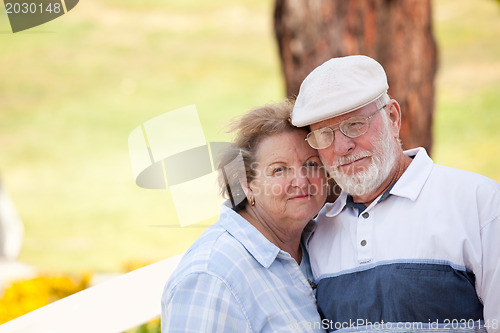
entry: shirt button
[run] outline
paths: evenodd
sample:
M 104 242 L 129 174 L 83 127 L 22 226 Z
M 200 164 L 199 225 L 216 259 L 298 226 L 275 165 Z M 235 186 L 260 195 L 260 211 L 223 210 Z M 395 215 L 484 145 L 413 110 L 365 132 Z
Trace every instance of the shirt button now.
M 366 212 L 362 214 L 362 217 L 366 219 L 369 217 L 369 213 L 367 212 Z
M 366 240 L 363 240 L 360 242 L 361 246 L 366 246 L 367 242 Z

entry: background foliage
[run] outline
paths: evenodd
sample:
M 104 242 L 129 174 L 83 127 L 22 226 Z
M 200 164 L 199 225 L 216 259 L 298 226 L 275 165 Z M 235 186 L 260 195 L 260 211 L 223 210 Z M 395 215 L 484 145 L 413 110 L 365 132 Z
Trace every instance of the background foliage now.
M 90 274 L 84 274 L 80 276 L 69 276 L 44 274 L 34 278 L 13 282 L 4 290 L 0 296 L 0 325 L 6 322 L 60 299 L 68 296 L 89 287 L 91 276 Z
M 223 0 L 211 1 L 189 0 L 85 0 L 63 17 L 28 31 L 12 34 L 5 13 L 0 14 L 0 177 L 9 191 L 24 222 L 26 231 L 21 260 L 33 265 L 62 272 L 75 272 L 86 270 L 118 272 L 125 260 L 155 261 L 184 251 L 202 231 L 202 227 L 179 228 L 171 199 L 166 191 L 143 190 L 135 186 L 129 162 L 127 140 L 129 133 L 144 121 L 168 111 L 185 105 L 196 104 L 208 141 L 229 139 L 223 129 L 227 120 L 257 105 L 280 100 L 284 93 L 279 61 L 272 31 L 272 0 Z M 440 66 L 437 83 L 434 158 L 438 163 L 481 173 L 500 182 L 500 94 L 500 9 L 492 0 L 434 0 L 434 26 L 440 52 Z

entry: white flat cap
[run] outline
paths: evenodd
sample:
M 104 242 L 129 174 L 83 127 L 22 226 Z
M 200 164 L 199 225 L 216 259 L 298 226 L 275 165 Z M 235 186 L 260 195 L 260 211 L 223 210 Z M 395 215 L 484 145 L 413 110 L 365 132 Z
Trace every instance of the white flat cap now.
M 299 127 L 305 126 L 350 112 L 369 104 L 378 98 L 388 90 L 388 86 L 386 74 L 382 66 L 372 58 L 361 55 L 354 55 L 345 57 L 333 58 L 314 69 L 302 82 L 292 113 L 292 124 Z

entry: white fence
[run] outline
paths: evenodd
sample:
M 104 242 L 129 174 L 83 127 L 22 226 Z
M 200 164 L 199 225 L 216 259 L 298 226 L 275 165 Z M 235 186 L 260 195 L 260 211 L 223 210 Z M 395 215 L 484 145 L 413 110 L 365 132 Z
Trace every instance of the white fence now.
M 94 286 L 38 309 L 4 324 L 0 326 L 0 333 L 118 333 L 141 325 L 159 316 L 160 312 L 160 297 L 166 282 L 180 261 L 182 254 L 139 269 Z

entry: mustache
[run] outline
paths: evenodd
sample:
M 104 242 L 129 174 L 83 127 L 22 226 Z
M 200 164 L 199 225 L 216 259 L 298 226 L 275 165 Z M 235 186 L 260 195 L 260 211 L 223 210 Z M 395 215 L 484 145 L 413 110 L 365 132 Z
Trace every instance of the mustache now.
M 333 168 L 337 168 L 343 165 L 351 163 L 355 161 L 363 158 L 372 156 L 372 154 L 368 152 L 361 152 L 363 153 L 354 154 L 356 155 L 344 156 L 340 157 L 338 161 L 333 165 Z

